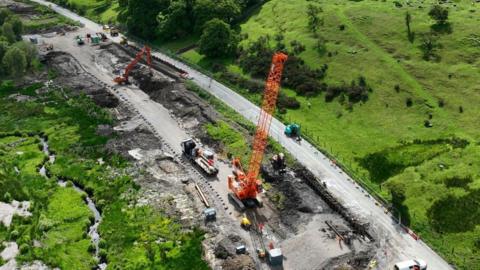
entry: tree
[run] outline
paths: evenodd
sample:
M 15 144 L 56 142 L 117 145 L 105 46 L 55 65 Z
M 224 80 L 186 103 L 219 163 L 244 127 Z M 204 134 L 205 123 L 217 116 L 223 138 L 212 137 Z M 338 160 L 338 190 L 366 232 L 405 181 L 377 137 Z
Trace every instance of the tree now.
M 25 54 L 27 64 L 27 68 L 30 68 L 32 65 L 33 60 L 35 59 L 37 55 L 37 51 L 35 45 L 23 41 L 19 41 L 13 45 L 23 51 Z
M 128 7 L 125 13 L 121 17 L 126 23 L 128 31 L 143 38 L 149 39 L 153 38 L 157 32 L 158 21 L 154 19 L 160 12 L 164 10 L 168 7 L 170 1 L 166 0 L 144 0 L 140 1 L 136 0 L 128 0 Z
M 15 35 L 16 39 L 17 40 L 21 40 L 21 36 L 23 32 L 23 24 L 19 17 L 15 16 L 11 16 L 5 21 L 12 25 L 12 29 Z
M 8 22 L 5 22 L 2 26 L 2 35 L 5 36 L 9 43 L 14 43 L 16 40 L 16 36 L 14 31 L 13 28 L 12 24 Z
M 240 8 L 238 4 L 233 0 L 196 0 L 195 4 L 193 9 L 195 17 L 195 27 L 196 31 L 201 31 L 203 28 L 205 23 L 215 18 L 217 18 L 227 23 L 231 23 L 240 13 Z
M 16 47 L 11 47 L 5 54 L 3 58 L 2 62 L 4 66 L 11 76 L 17 77 L 17 78 L 22 76 L 25 71 L 27 66 L 27 62 L 25 54 L 22 50 Z
M 157 19 L 159 31 L 159 35 L 162 39 L 166 39 L 174 37 L 182 37 L 191 32 L 193 27 L 192 10 L 191 2 L 184 0 L 174 0 L 167 9 L 163 11 L 158 14 Z
M 438 24 L 442 25 L 446 23 L 448 19 L 448 10 L 445 8 L 439 5 L 436 5 L 432 7 L 428 14 L 433 19 L 437 21 L 437 25 Z
M 3 58 L 9 47 L 9 43 L 5 40 L 0 40 L 0 59 L 4 59 Z M 3 73 L 4 69 L 4 67 L 2 66 L 0 66 L 0 74 Z
M 236 36 L 228 24 L 219 19 L 212 19 L 205 24 L 204 30 L 201 36 L 199 44 L 200 53 L 204 54 L 209 57 L 216 57 L 225 56 L 231 53 L 235 50 L 237 44 L 237 40 Z
M 438 42 L 436 37 L 432 35 L 427 35 L 423 37 L 422 43 L 420 47 L 422 49 L 423 53 L 423 59 L 428 61 L 432 59 L 439 60 L 440 60 L 440 56 L 438 55 L 437 54 L 437 50 L 440 46 Z
M 3 24 L 6 20 L 11 14 L 9 10 L 5 8 L 1 8 L 0 11 L 0 25 L 4 25 Z

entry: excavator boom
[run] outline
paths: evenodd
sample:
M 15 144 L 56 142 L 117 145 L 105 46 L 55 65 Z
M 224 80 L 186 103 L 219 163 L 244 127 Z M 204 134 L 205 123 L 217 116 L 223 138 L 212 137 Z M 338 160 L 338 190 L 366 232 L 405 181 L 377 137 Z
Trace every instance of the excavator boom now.
M 151 49 L 147 46 L 145 46 L 141 51 L 137 53 L 135 58 L 132 61 L 126 68 L 124 74 L 120 77 L 115 78 L 114 81 L 118 83 L 124 83 L 128 82 L 129 75 L 131 71 L 137 64 L 142 58 L 145 54 L 146 56 L 147 63 L 151 72 Z

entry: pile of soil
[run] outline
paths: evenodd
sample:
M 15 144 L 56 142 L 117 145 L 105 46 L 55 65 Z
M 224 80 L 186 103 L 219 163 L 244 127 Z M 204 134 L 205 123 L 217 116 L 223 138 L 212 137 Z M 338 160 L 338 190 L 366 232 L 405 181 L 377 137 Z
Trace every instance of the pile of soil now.
M 224 270 L 255 270 L 256 268 L 253 259 L 247 255 L 238 255 L 240 256 L 236 256 L 233 258 L 229 258 L 223 262 L 222 266 Z

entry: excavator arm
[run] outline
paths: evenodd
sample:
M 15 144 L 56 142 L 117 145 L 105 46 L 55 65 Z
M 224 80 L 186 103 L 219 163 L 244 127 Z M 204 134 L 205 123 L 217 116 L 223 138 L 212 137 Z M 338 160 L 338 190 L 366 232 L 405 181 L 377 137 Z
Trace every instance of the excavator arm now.
M 115 78 L 114 81 L 120 84 L 121 83 L 127 83 L 128 81 L 129 75 L 131 71 L 138 63 L 143 57 L 145 54 L 146 56 L 147 63 L 151 72 L 151 49 L 147 46 L 145 46 L 141 51 L 136 54 L 136 56 L 129 64 L 126 68 L 124 74 L 120 77 Z

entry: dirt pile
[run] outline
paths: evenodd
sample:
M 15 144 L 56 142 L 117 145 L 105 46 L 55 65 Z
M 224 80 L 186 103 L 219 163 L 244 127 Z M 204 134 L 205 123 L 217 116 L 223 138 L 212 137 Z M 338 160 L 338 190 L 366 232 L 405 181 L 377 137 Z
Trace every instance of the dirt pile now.
M 256 268 L 253 259 L 247 255 L 241 255 L 231 258 L 226 259 L 222 265 L 222 266 L 224 270 L 255 270 Z
M 52 51 L 48 53 L 43 59 L 50 71 L 50 76 L 55 84 L 68 87 L 74 94 L 84 93 L 92 98 L 96 104 L 102 107 L 113 108 L 118 106 L 119 101 L 115 96 L 108 92 L 102 84 L 87 73 L 85 71 L 77 60 L 68 53 Z

